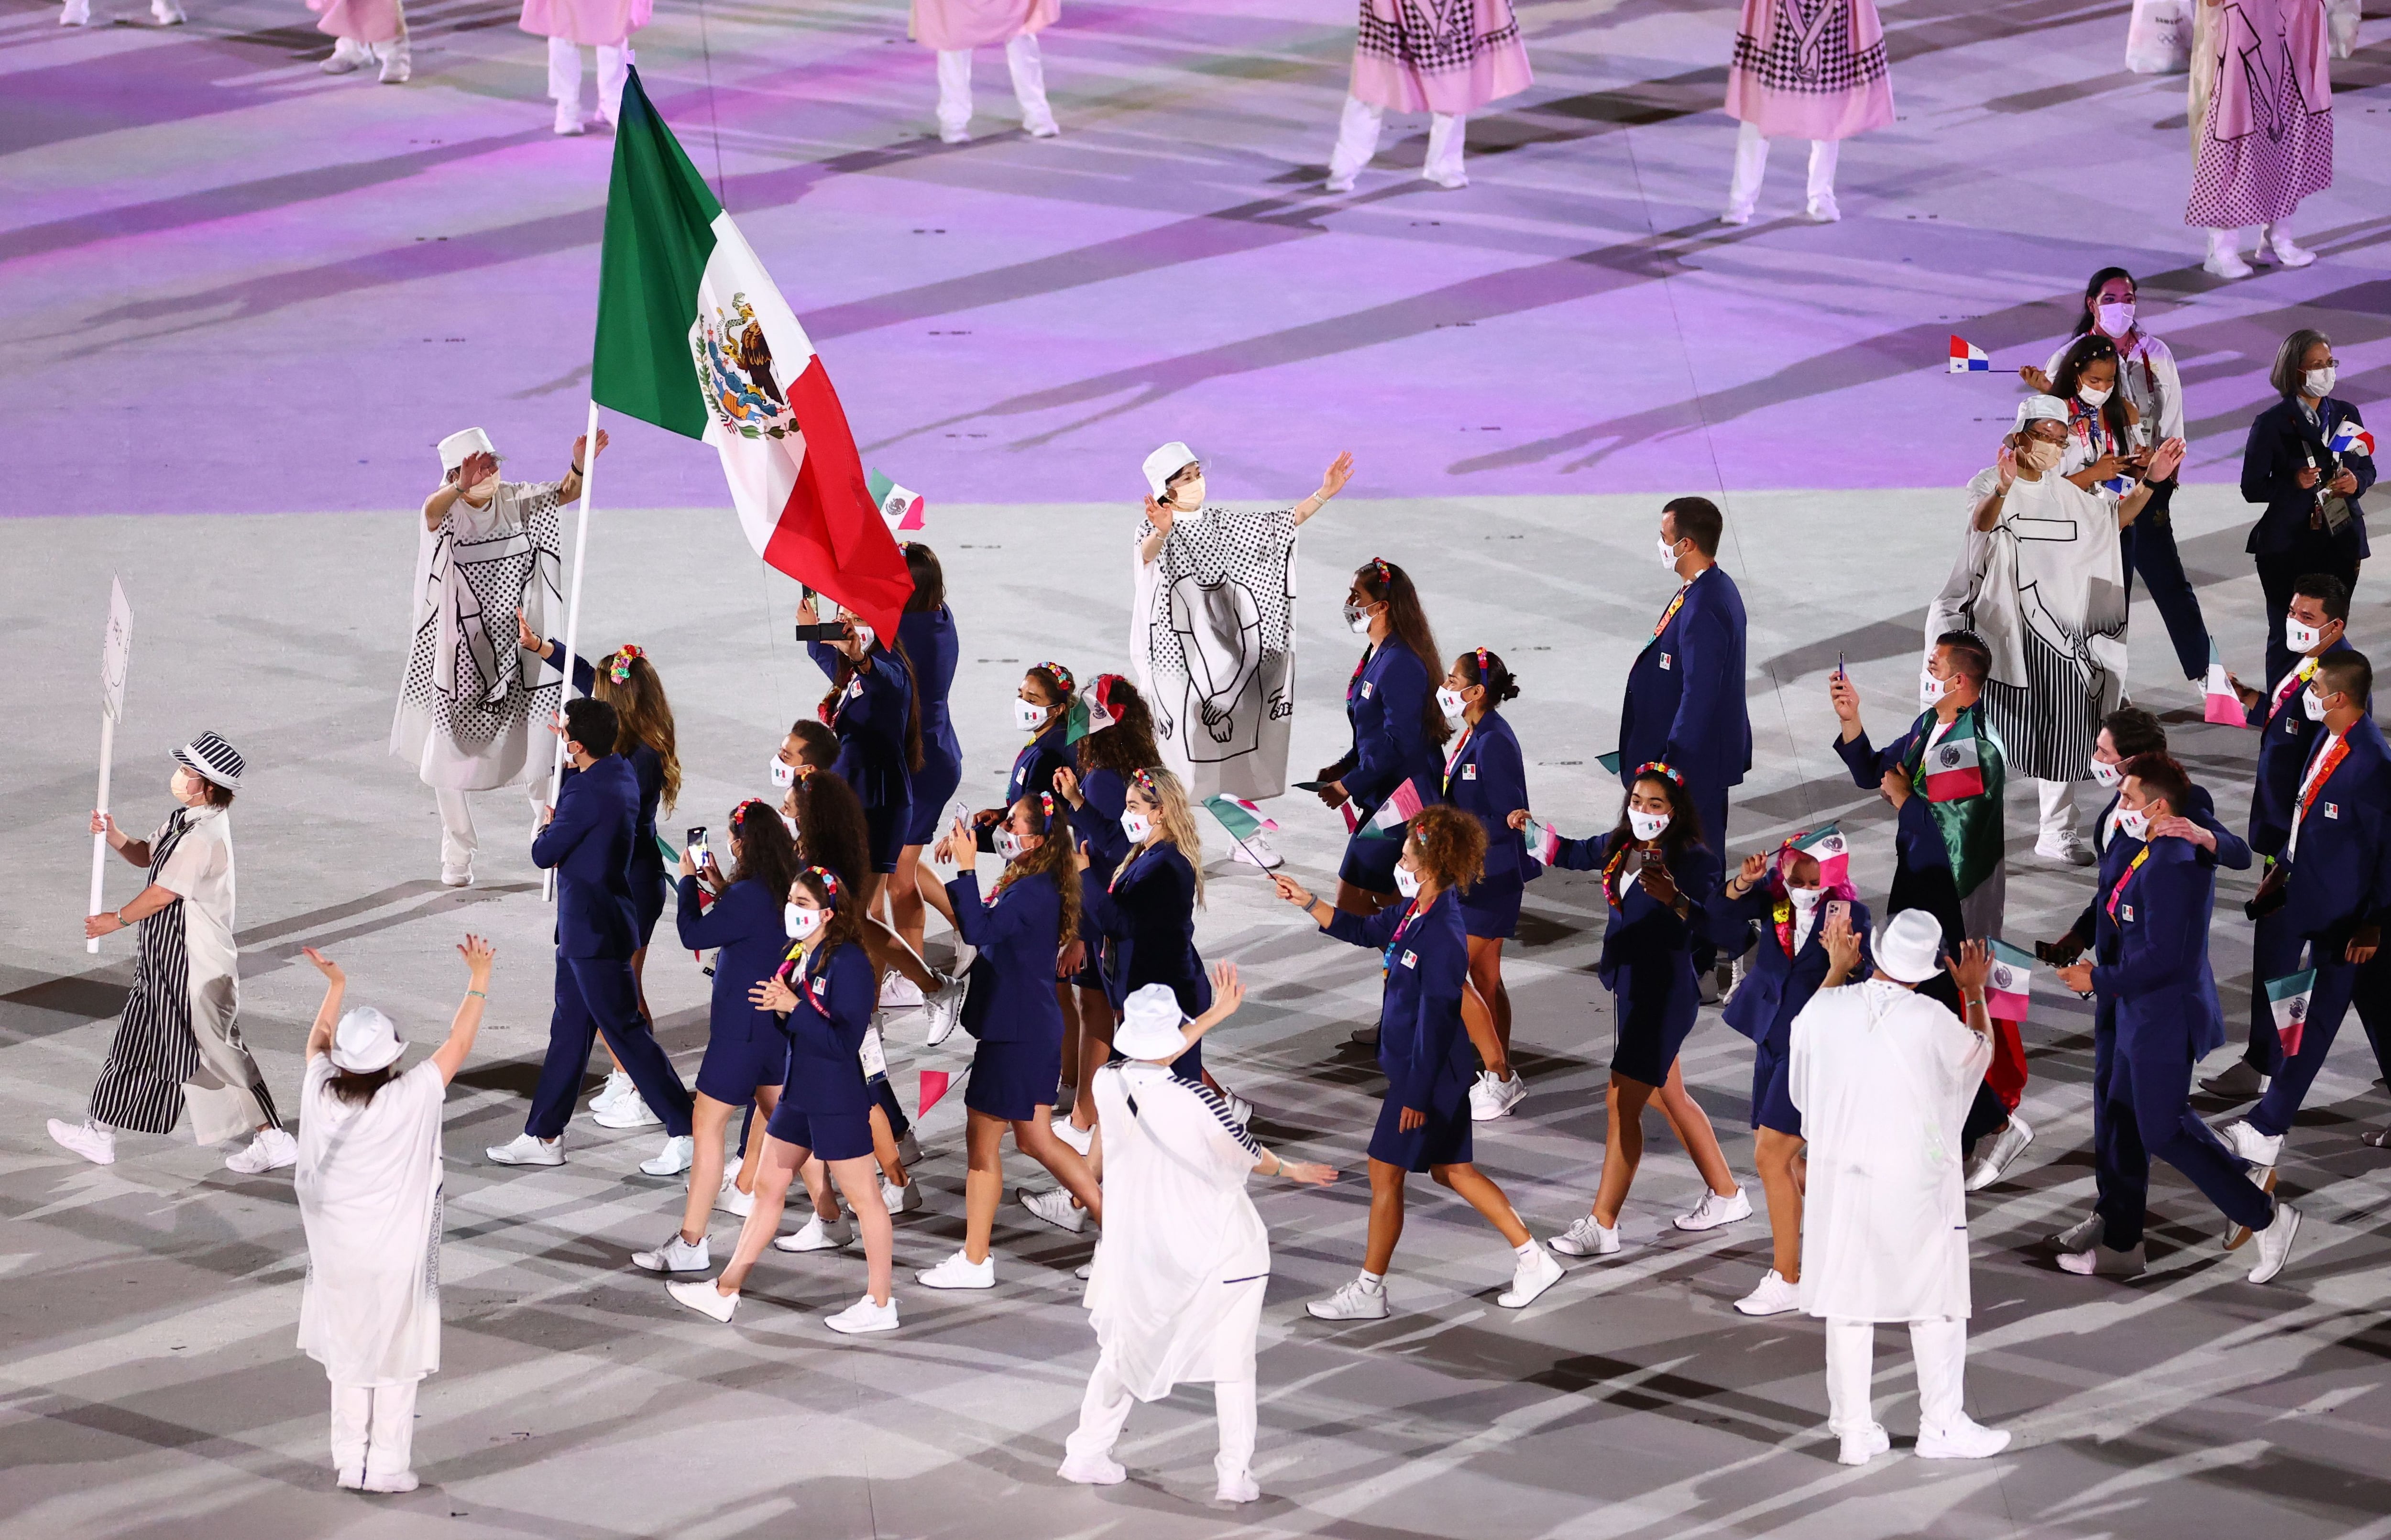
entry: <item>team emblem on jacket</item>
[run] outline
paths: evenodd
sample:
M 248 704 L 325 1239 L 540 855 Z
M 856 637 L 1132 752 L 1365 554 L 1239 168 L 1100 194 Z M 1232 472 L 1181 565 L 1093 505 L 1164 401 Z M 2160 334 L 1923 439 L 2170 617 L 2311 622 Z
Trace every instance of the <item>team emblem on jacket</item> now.
M 1463 767 L 1461 778 L 1465 781 L 1475 781 L 1478 777 L 1478 766 L 1473 763 Z
M 734 294 L 730 316 L 717 306 L 711 318 L 701 315 L 691 329 L 691 341 L 701 389 L 718 425 L 745 438 L 782 438 L 795 431 L 794 414 L 773 376 L 771 353 L 763 330 L 743 294 Z
M 1415 967 L 1417 953 L 1414 951 L 1406 950 L 1402 955 L 1402 962 L 1405 967 Z
M 1665 670 L 1671 670 L 1673 666 L 1672 654 L 1663 651 L 1659 657 L 1659 668 Z

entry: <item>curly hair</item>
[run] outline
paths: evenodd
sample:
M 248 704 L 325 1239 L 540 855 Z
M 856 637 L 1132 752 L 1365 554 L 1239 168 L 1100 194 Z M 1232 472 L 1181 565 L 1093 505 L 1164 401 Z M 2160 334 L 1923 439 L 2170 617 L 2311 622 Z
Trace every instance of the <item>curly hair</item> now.
M 798 827 L 797 855 L 800 861 L 830 868 L 851 891 L 861 892 L 872 874 L 866 816 L 859 797 L 841 777 L 819 772 L 801 781 L 792 790 Z
M 1079 770 L 1082 775 L 1098 769 L 1109 769 L 1127 778 L 1131 771 L 1161 763 L 1150 708 L 1133 685 L 1117 675 L 1100 676 L 1092 687 L 1116 719 L 1112 726 L 1081 738 L 1076 746 Z
M 1070 825 L 1059 801 L 1051 793 L 1031 793 L 1015 801 L 1006 816 L 1025 813 L 1031 835 L 1042 836 L 1040 843 L 1009 863 L 989 894 L 994 898 L 1018 878 L 1044 874 L 1052 878 L 1061 900 L 1057 946 L 1066 946 L 1077 937 L 1081 893 L 1075 866 L 1076 848 L 1070 835 Z
M 1408 841 L 1416 867 L 1440 888 L 1468 889 L 1481 876 L 1488 840 L 1483 825 L 1475 816 L 1446 804 L 1425 807 L 1410 821 Z

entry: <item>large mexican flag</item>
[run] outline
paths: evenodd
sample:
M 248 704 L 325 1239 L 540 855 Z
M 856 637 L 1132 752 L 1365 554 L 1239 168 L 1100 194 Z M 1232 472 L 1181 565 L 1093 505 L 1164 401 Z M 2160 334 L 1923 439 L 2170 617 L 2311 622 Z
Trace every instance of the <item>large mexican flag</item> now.
M 626 84 L 619 115 L 602 251 L 591 389 L 596 403 L 716 446 L 745 533 L 764 562 L 832 598 L 892 641 L 911 586 L 907 565 L 872 493 L 841 404 L 809 340 L 761 264 L 644 94 L 635 68 Z

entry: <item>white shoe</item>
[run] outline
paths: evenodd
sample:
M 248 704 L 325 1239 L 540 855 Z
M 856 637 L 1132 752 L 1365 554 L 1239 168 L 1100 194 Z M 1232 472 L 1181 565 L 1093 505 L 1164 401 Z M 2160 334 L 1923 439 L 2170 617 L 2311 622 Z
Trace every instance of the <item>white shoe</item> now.
M 992 1254 L 977 1263 L 971 1262 L 963 1251 L 959 1250 L 932 1268 L 916 1273 L 917 1281 L 924 1287 L 937 1289 L 965 1290 L 993 1288 L 995 1281 Z
M 158 26 L 170 26 L 183 24 L 187 19 L 187 16 L 177 0 L 152 0 L 151 10 L 153 20 Z M 411 1480 L 408 1489 L 412 1489 Z
M 1731 205 L 1719 214 L 1717 222 L 1723 226 L 1748 226 L 1754 216 L 1754 207 L 1748 205 Z
M 2033 1142 L 2036 1132 L 2014 1111 L 2005 1127 L 1996 1133 L 1989 1147 L 1966 1174 L 1964 1185 L 1968 1192 L 1980 1191 L 2000 1181 L 2007 1171 Z
M 1677 1229 L 1691 1232 L 1703 1232 L 1751 1217 L 1751 1209 L 1747 1193 L 1738 1185 L 1731 1196 L 1723 1197 L 1708 1190 L 1693 1210 L 1675 1218 L 1673 1223 Z
M 897 1139 L 897 1150 L 900 1162 L 909 1168 L 920 1162 L 923 1157 L 915 1129 L 909 1126 L 906 1132 Z
M 816 1214 L 799 1231 L 778 1236 L 771 1243 L 774 1249 L 784 1252 L 800 1253 L 838 1249 L 851 1244 L 855 1236 L 852 1219 L 843 1213 L 838 1220 L 827 1224 Z
M 2012 1435 L 2007 1430 L 1993 1430 L 1975 1423 L 1963 1415 L 1954 1423 L 1945 1428 L 1931 1430 L 1920 1428 L 1915 1449 L 1919 1457 L 1932 1459 L 1980 1459 L 1997 1455 L 2009 1445 Z
M 958 1026 L 967 990 L 967 977 L 959 975 L 951 977 L 925 998 L 924 1005 L 926 1017 L 925 1044 L 931 1047 L 940 1046 L 954 1032 Z
M 1234 1094 L 1224 1089 L 1221 1094 L 1226 1104 L 1230 1117 L 1240 1125 L 1250 1125 L 1254 1116 L 1254 1109 L 1251 1104 Z
M 1057 1475 L 1066 1481 L 1080 1484 L 1102 1485 L 1118 1484 L 1126 1480 L 1126 1472 L 1123 1467 L 1106 1456 L 1081 1456 L 1067 1455 L 1057 1469 Z
M 2238 1157 L 2261 1169 L 2270 1169 L 2277 1165 L 2283 1139 L 2282 1135 L 2269 1136 L 2263 1134 L 2245 1119 L 2236 1119 L 2217 1132 L 2220 1137 Z
M 71 1124 L 59 1119 L 47 1119 L 47 1131 L 53 1141 L 71 1152 L 97 1165 L 111 1165 L 115 1159 L 113 1131 L 93 1127 L 89 1122 Z
M 1068 1233 L 1079 1234 L 1084 1227 L 1087 1216 L 1086 1210 L 1076 1206 L 1068 1191 L 1059 1188 L 1036 1193 L 1025 1188 L 1016 1190 L 1016 1196 L 1021 1204 L 1037 1217 Z
M 1380 1038 L 1380 1029 L 1377 1023 L 1374 1023 L 1352 1029 L 1349 1034 L 1349 1042 L 1355 1045 L 1374 1049 L 1377 1048 Z
M 2055 1249 L 2062 1253 L 2079 1252 L 2090 1249 L 2100 1239 L 2104 1226 L 2100 1216 L 2096 1212 L 2086 1216 L 2066 1229 L 2049 1237 L 2049 1243 Z
M 294 1137 L 281 1128 L 259 1129 L 248 1145 L 225 1158 L 226 1169 L 243 1174 L 257 1174 L 295 1165 L 298 1151 Z
M 970 142 L 971 136 L 967 128 L 942 128 L 938 136 L 942 142 L 951 145 L 958 145 Z
M 1324 185 L 1324 190 L 1332 194 L 1351 193 L 1355 189 L 1356 182 L 1355 176 L 1350 175 L 1342 176 L 1330 176 Z
M 1820 194 L 1809 200 L 1806 208 L 1806 216 L 1814 223 L 1829 223 L 1839 222 L 1841 217 L 1839 206 L 1833 195 L 1829 192 Z
M 823 1317 L 823 1324 L 830 1329 L 845 1336 L 896 1330 L 899 1325 L 898 1304 L 893 1295 L 885 1304 L 874 1303 L 867 1293 L 844 1311 Z
M 889 1183 L 884 1178 L 882 1182 L 882 1195 L 885 1205 L 891 1215 L 918 1211 L 923 1208 L 924 1200 L 918 1181 L 911 1181 L 901 1186 Z
M 66 0 L 59 17 L 59 24 L 71 26 L 87 26 L 92 24 L 88 0 Z
M 713 1280 L 706 1279 L 669 1280 L 666 1285 L 668 1294 L 676 1301 L 701 1314 L 726 1324 L 732 1319 L 740 1296 L 736 1293 L 726 1295 L 721 1294 Z
M 417 1490 L 420 1484 L 419 1477 L 410 1469 L 393 1473 L 366 1475 L 362 1478 L 359 1490 L 369 1493 L 388 1495 L 405 1494 Z
M 2304 267 L 2316 262 L 2316 253 L 2295 244 L 2288 233 L 2270 225 L 2262 226 L 2255 260 L 2260 263 L 2276 262 L 2286 267 Z
M 511 1166 L 561 1166 L 565 1163 L 561 1147 L 561 1137 L 543 1141 L 525 1132 L 505 1145 L 485 1148 L 485 1157 L 495 1163 Z
M 373 58 L 370 48 L 354 39 L 338 38 L 332 54 L 319 65 L 319 71 L 330 76 L 352 72 Z M 463 874 L 464 880 L 451 880 L 451 869 L 444 868 L 441 879 L 446 886 L 462 886 L 470 880 L 470 873 Z
M 1799 1285 L 1788 1281 L 1772 1267 L 1751 1292 L 1735 1302 L 1734 1308 L 1742 1314 L 1753 1317 L 1763 1317 L 1792 1313 L 1800 1308 Z
M 1499 1078 L 1491 1071 L 1480 1070 L 1469 1092 L 1470 1116 L 1474 1121 L 1491 1121 L 1506 1116 L 1523 1100 L 1526 1094 L 1523 1080 L 1515 1073 L 1506 1080 Z
M 1233 843 L 1232 855 L 1234 860 L 1257 865 L 1266 870 L 1275 869 L 1284 864 L 1284 858 L 1268 840 L 1266 831 L 1259 831 Z
M 640 1165 L 640 1171 L 651 1176 L 665 1177 L 679 1175 L 689 1171 L 693 1162 L 693 1135 L 667 1136 L 656 1155 Z
M 559 136 L 579 136 L 585 132 L 585 125 L 581 112 L 577 105 L 560 102 L 555 107 L 554 133 Z
M 1259 1500 L 1262 1494 L 1249 1469 L 1232 1475 L 1218 1476 L 1214 1501 L 1219 1502 L 1239 1504 Z
M 1034 139 L 1050 139 L 1059 136 L 1059 123 L 1050 115 L 1035 121 L 1025 120 L 1024 127 L 1028 136 Z
M 1356 1276 L 1325 1299 L 1307 1301 L 1306 1310 L 1313 1317 L 1327 1320 L 1355 1320 L 1384 1319 L 1389 1314 L 1388 1297 L 1383 1285 L 1370 1285 Z
M 2284 1202 L 2277 1201 L 2274 1221 L 2255 1236 L 2259 1260 L 2248 1275 L 2251 1282 L 2260 1285 L 2271 1281 L 2288 1262 L 2302 1219 L 2300 1211 Z
M 2229 1252 L 2238 1249 L 2252 1238 L 2255 1232 L 2229 1220 L 2225 1226 L 2222 1238 L 2224 1249 Z M 2254 1180 L 2262 1192 L 2272 1196 L 2278 1184 L 2279 1172 L 2277 1168 L 2270 1166 L 2258 1169 Z
M 1509 1309 L 1522 1309 L 1564 1276 L 1565 1269 L 1544 1248 L 1531 1240 L 1531 1255 L 1517 1260 L 1512 1288 L 1498 1297 L 1497 1304 Z
M 411 50 L 408 39 L 403 35 L 393 42 L 375 45 L 375 54 L 380 62 L 379 84 L 405 84 L 411 78 Z
M 363 1489 L 363 1471 L 359 1469 L 351 1468 L 336 1470 L 336 1487 L 342 1490 L 359 1491 Z
M 2059 838 L 2038 838 L 2034 853 L 2039 858 L 2076 866 L 2092 865 L 2096 858 L 2086 843 L 2073 836 L 2063 836 Z
M 628 1094 L 619 1096 L 603 1109 L 593 1112 L 592 1120 L 601 1128 L 622 1131 L 662 1126 L 664 1120 L 647 1105 L 635 1087 Z
M 1445 190 L 1458 190 L 1468 186 L 1467 178 L 1465 173 L 1434 173 L 1424 168 L 1420 175 L 1422 178 Z
M 1621 1244 L 1617 1227 L 1604 1228 L 1589 1214 L 1580 1218 L 1566 1232 L 1548 1242 L 1553 1250 L 1568 1256 L 1594 1256 L 1613 1254 L 1619 1250 Z
M 627 1072 L 618 1069 L 610 1072 L 599 1090 L 590 1099 L 587 1108 L 593 1115 L 609 1111 L 619 1102 L 627 1096 L 637 1099 L 636 1088 Z
M 2057 1264 L 2063 1272 L 2081 1276 L 2135 1277 L 2146 1271 L 2146 1252 L 2140 1244 L 2125 1250 L 2113 1249 L 2097 1241 L 2079 1250 L 2062 1252 L 2057 1259 Z
M 1093 1128 L 1083 1130 L 1078 1128 L 1068 1117 L 1054 1119 L 1052 1128 L 1057 1138 L 1084 1158 L 1092 1153 L 1095 1132 Z
M 920 987 L 905 977 L 892 970 L 884 977 L 877 1003 L 880 1009 L 895 1011 L 917 1008 L 924 1003 L 925 997 Z
M 688 1242 L 676 1231 L 664 1246 L 656 1249 L 636 1252 L 630 1257 L 634 1265 L 648 1271 L 672 1273 L 707 1271 L 710 1267 L 709 1237 L 703 1235 L 694 1242 Z
M 2239 254 L 2234 246 L 2238 232 L 2211 230 L 2208 252 L 2203 265 L 2204 270 L 2215 276 L 2229 279 L 2237 279 L 2250 277 L 2253 269 Z
M 726 1175 L 713 1207 L 717 1210 L 743 1218 L 753 1211 L 754 1195 L 737 1188 L 735 1176 Z
M 1891 1446 L 1889 1435 L 1881 1425 L 1872 1422 L 1860 1430 L 1841 1435 L 1841 1446 L 1838 1457 L 1839 1463 L 1850 1466 L 1860 1466 L 1889 1451 Z
M 473 882 L 472 869 L 469 865 L 461 868 L 442 867 L 440 881 L 444 886 L 451 887 L 469 887 Z M 359 58 L 337 70 L 332 67 L 340 59 L 337 50 L 334 58 L 327 60 L 321 68 L 326 73 L 344 73 L 360 67 L 370 58 L 370 54 L 365 58 Z

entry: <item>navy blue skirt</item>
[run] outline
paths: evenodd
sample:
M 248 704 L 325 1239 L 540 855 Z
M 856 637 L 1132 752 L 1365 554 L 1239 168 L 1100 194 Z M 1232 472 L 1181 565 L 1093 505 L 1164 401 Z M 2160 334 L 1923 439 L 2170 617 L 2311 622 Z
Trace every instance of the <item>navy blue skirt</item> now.
M 1471 938 L 1506 939 L 1516 938 L 1524 889 L 1523 881 L 1515 874 L 1497 878 L 1485 878 L 1459 895 L 1467 936 Z
M 968 1109 L 1010 1121 L 1029 1120 L 1055 1102 L 1061 1073 L 1061 1042 L 977 1042 L 963 1098 Z
M 875 874 L 894 874 L 910 829 L 911 803 L 902 807 L 864 805 L 870 859 Z
M 710 1034 L 696 1079 L 695 1091 L 720 1103 L 738 1106 L 750 1102 L 757 1087 L 782 1085 L 787 1075 L 788 1038 L 777 1029 L 759 1025 L 743 1038 L 734 1028 Z
M 1645 972 L 1626 965 L 1615 968 L 1607 981 L 1614 990 L 1615 1039 L 1609 1068 L 1614 1073 L 1656 1088 L 1663 1083 L 1699 1015 L 1699 989 L 1689 955 L 1677 952 Z
M 1399 891 L 1393 876 L 1405 842 L 1402 833 L 1384 833 L 1364 829 L 1351 835 L 1338 874 L 1341 880 L 1365 891 L 1390 895 Z
M 963 778 L 960 757 L 947 755 L 924 737 L 923 768 L 910 775 L 911 808 L 902 845 L 927 846 L 935 843 L 943 833 L 942 822 Z
M 1751 1126 L 1755 1129 L 1764 1128 L 1796 1137 L 1802 1136 L 1801 1114 L 1790 1097 L 1790 1052 L 1780 1052 L 1764 1041 L 1757 1044 L 1751 1096 Z
M 1419 1127 L 1405 1132 L 1399 1126 L 1402 1109 L 1391 1096 L 1384 1100 L 1367 1151 L 1369 1158 L 1415 1172 L 1424 1172 L 1436 1166 L 1467 1163 L 1473 1158 L 1472 1124 L 1466 1098 L 1451 1112 L 1441 1112 L 1433 1106 L 1426 1109 L 1426 1120 Z
M 873 1154 L 873 1142 L 868 1113 L 808 1115 L 795 1106 L 792 1099 L 784 1095 L 775 1107 L 766 1129 L 771 1137 L 805 1149 L 825 1162 L 869 1157 Z

